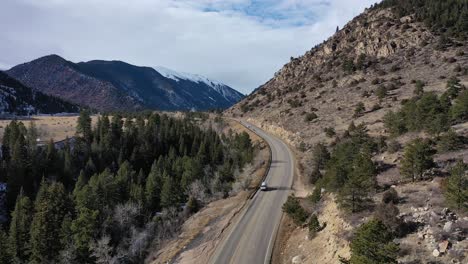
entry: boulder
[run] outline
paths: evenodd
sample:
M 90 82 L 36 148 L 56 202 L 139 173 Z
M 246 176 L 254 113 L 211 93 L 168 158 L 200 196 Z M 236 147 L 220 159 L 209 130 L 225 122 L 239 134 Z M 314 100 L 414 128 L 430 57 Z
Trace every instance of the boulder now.
M 449 241 L 447 240 L 444 241 L 438 244 L 438 249 L 440 253 L 445 253 L 447 250 L 449 246 Z
M 302 255 L 298 255 L 292 258 L 292 263 L 295 264 L 299 264 L 303 262 L 304 257 Z
M 450 222 L 446 222 L 443 227 L 443 230 L 446 232 L 450 232 L 452 231 L 453 223 L 449 221 Z
M 440 254 L 439 250 L 438 249 L 434 249 L 432 253 L 432 254 L 434 257 L 438 257 Z

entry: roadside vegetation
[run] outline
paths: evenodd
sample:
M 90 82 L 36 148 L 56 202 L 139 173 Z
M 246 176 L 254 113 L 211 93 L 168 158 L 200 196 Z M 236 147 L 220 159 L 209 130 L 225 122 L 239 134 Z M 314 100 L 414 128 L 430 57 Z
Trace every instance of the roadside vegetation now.
M 1 151 L 0 182 L 6 182 L 6 208 L 11 214 L 0 230 L 0 263 L 143 263 L 148 250 L 157 248 L 166 240 L 175 235 L 186 217 L 194 213 L 210 200 L 228 196 L 236 173 L 253 160 L 254 149 L 248 133 L 220 135 L 210 128 L 203 129 L 193 122 L 193 118 L 177 119 L 154 113 L 128 114 L 124 117 L 114 113 L 111 119 L 106 115 L 100 116 L 95 126 L 91 125 L 90 112 L 83 111 L 78 119 L 75 137 L 69 139 L 63 144 L 57 145 L 52 141 L 45 146 L 37 146 L 37 130 L 33 124 L 27 128 L 21 122 L 13 121 L 5 128 Z

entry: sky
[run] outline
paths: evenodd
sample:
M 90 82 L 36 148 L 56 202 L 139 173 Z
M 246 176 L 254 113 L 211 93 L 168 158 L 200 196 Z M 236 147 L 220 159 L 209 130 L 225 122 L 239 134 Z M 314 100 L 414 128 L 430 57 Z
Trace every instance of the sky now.
M 140 66 L 163 66 L 177 71 L 199 74 L 224 83 L 246 94 L 266 82 L 292 57 L 300 56 L 332 35 L 335 31 L 337 26 L 341 27 L 378 0 L 160 0 L 0 0 L 0 22 L 2 29 L 0 36 L 0 69 L 4 70 L 18 64 L 51 54 L 57 54 L 73 62 L 87 61 L 96 59 L 111 60 L 120 60 Z

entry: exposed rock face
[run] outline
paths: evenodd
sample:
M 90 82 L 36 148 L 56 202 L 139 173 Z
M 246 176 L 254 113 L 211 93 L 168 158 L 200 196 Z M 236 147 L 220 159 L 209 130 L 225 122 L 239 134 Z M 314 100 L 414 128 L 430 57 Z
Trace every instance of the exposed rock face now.
M 136 110 L 145 108 L 163 110 L 189 110 L 193 109 L 202 110 L 218 108 L 227 108 L 242 99 L 243 95 L 228 86 L 218 82 L 212 81 L 201 76 L 177 73 L 166 69 L 161 69 L 160 72 L 148 67 L 139 67 L 119 61 L 95 61 L 76 63 L 70 62 L 56 55 L 50 55 L 12 68 L 7 73 L 33 88 L 48 94 L 63 98 L 76 103 L 101 110 Z
M 351 121 L 367 123 L 371 133 L 377 135 L 385 133 L 381 120 L 384 114 L 389 110 L 397 110 L 400 106 L 399 101 L 412 97 L 414 86 L 413 80 L 423 79 L 426 84 L 425 90 L 439 92 L 444 92 L 447 78 L 457 76 L 464 84 L 468 83 L 467 69 L 468 60 L 466 43 L 456 41 L 442 50 L 439 46 L 439 36 L 435 35 L 423 24 L 414 21 L 413 16 L 398 18 L 388 9 L 369 9 L 349 22 L 346 26 L 324 42 L 297 58 L 293 58 L 267 82 L 246 98 L 228 110 L 227 114 L 252 118 L 265 127 L 272 124 L 293 135 L 300 135 L 300 139 L 295 139 L 296 146 L 302 141 L 307 143 L 317 139 L 326 140 L 323 130 L 327 127 L 333 127 L 338 133 L 347 128 Z M 363 102 L 367 111 L 359 118 L 353 117 L 354 110 L 358 102 Z M 388 96 L 382 100 L 377 99 L 376 91 L 379 86 L 388 87 Z M 318 117 L 311 121 L 305 120 L 305 114 L 314 112 Z M 290 134 L 285 139 L 290 140 Z

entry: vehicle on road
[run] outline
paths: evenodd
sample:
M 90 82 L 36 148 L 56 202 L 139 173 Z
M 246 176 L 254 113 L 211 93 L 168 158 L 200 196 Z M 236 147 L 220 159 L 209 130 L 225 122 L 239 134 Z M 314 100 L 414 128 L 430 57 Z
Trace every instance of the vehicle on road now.
M 260 190 L 263 191 L 267 191 L 268 188 L 266 182 L 265 181 L 263 182 L 262 183 L 260 187 Z

